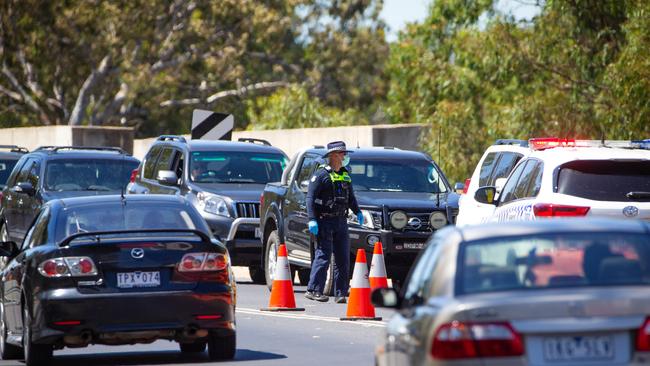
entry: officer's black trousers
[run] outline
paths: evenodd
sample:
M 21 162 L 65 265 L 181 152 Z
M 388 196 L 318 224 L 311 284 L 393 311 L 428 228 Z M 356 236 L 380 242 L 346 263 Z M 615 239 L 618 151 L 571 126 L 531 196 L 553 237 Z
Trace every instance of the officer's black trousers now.
M 326 280 L 327 271 L 333 252 L 335 261 L 334 270 L 334 291 L 335 296 L 348 296 L 349 278 L 350 255 L 348 229 L 346 217 L 339 217 L 335 218 L 317 219 L 318 225 L 317 245 L 314 259 L 311 270 L 308 290 L 323 293 Z

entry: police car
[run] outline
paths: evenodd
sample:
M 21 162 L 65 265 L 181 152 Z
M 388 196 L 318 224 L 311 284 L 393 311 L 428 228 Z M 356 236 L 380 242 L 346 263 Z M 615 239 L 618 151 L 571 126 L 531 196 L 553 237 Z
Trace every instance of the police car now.
M 499 139 L 485 151 L 474 171 L 471 178 L 467 179 L 462 187 L 464 193 L 460 196 L 459 203 L 459 213 L 457 218 L 456 225 L 461 226 L 481 223 L 485 217 L 489 217 L 494 210 L 494 206 L 476 201 L 474 195 L 478 188 L 484 186 L 495 186 L 498 193 L 504 184 L 507 177 L 521 159 L 529 155 L 532 151 L 528 146 L 528 140 Z
M 483 221 L 533 220 L 542 217 L 562 217 L 601 216 L 640 219 L 650 221 L 650 140 L 636 141 L 602 141 L 545 138 L 528 140 L 531 153 L 519 162 L 508 178 L 500 193 L 492 186 L 479 187 L 474 194 L 476 201 L 492 206 L 492 213 Z

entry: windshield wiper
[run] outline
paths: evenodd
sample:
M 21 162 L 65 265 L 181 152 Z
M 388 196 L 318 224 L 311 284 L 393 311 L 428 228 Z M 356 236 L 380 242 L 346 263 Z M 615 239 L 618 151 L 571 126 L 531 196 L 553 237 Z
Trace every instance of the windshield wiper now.
M 90 186 L 85 189 L 85 190 L 90 191 L 111 191 L 113 190 L 109 188 L 104 186 Z
M 650 199 L 650 192 L 638 191 L 631 191 L 626 194 L 626 197 L 629 199 Z

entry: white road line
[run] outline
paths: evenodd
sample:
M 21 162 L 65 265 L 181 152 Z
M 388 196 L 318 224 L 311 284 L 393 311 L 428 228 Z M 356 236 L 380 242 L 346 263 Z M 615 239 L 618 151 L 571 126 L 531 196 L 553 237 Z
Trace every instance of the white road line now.
M 360 325 L 366 327 L 385 327 L 386 323 L 382 321 L 342 321 L 338 318 L 293 313 L 281 312 L 274 312 L 262 311 L 255 309 L 237 307 L 236 309 L 236 313 L 273 317 L 308 320 L 331 322 Z

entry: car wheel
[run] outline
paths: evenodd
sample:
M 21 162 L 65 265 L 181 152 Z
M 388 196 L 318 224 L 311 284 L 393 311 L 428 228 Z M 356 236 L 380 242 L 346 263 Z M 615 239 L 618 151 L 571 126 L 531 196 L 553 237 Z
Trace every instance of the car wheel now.
M 32 340 L 32 319 L 26 306 L 23 311 L 23 346 L 24 358 L 26 366 L 48 365 L 50 363 L 53 353 L 53 347 L 49 344 L 35 344 Z
M 275 269 L 277 261 L 277 252 L 279 244 L 279 239 L 276 229 L 269 234 L 266 245 L 265 258 L 265 265 L 264 263 L 266 283 L 269 290 L 273 289 L 272 288 L 273 280 L 275 273 Z
M 210 360 L 229 360 L 234 358 L 236 351 L 236 334 L 233 334 L 225 336 L 219 336 L 214 334 L 210 334 L 208 340 L 208 352 Z
M 251 277 L 253 283 L 258 284 L 262 284 L 266 283 L 266 278 L 264 270 L 261 266 L 249 266 L 248 268 L 250 277 Z
M 6 319 L 4 311 L 4 305 L 0 304 L 0 357 L 4 360 L 8 360 L 19 359 L 23 354 L 22 350 L 20 347 L 7 343 L 7 330 Z
M 205 342 L 196 342 L 192 343 L 180 343 L 180 349 L 182 353 L 200 353 L 205 351 L 207 343 Z
M 307 286 L 309 282 L 310 276 L 310 269 L 306 268 L 301 268 L 296 270 L 297 274 L 298 272 L 298 277 L 300 285 Z

